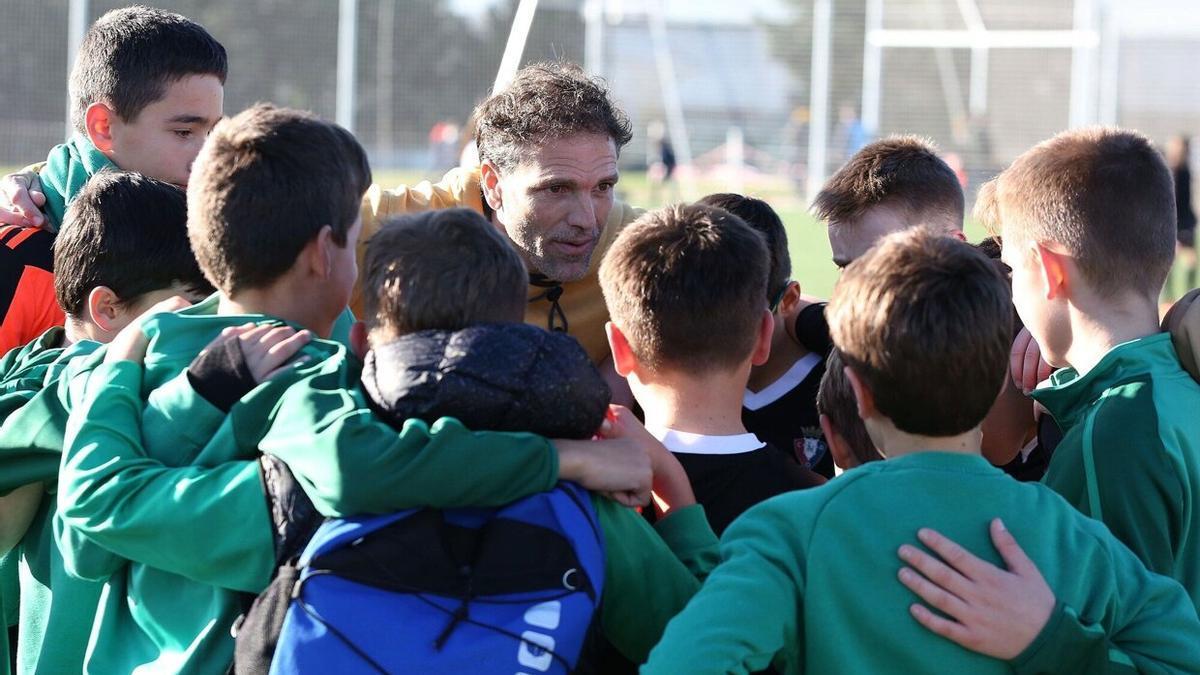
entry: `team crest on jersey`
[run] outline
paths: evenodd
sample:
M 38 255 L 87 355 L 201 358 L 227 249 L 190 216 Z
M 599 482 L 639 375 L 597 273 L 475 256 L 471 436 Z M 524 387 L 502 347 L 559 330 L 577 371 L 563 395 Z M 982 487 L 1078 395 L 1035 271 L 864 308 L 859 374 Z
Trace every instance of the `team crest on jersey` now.
M 812 468 L 822 459 L 828 450 L 828 446 L 822 432 L 819 427 L 801 427 L 802 438 L 793 439 L 793 452 L 798 461 L 805 467 Z

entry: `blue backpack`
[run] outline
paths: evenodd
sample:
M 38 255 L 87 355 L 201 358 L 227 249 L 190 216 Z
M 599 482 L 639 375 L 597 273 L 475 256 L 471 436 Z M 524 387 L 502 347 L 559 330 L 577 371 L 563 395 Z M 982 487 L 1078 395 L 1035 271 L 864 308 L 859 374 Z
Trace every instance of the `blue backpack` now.
M 383 516 L 328 520 L 318 529 L 297 563 L 281 567 L 275 581 L 255 602 L 237 634 L 236 672 L 303 673 L 568 673 L 577 669 L 603 591 L 604 551 L 597 516 L 587 492 L 572 483 L 561 483 L 558 487 L 496 509 L 414 509 Z

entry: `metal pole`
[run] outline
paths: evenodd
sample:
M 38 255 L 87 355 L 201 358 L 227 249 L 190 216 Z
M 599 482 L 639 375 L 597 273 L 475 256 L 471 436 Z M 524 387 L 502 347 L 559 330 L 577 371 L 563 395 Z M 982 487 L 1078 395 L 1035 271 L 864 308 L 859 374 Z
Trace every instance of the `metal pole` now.
M 339 7 L 338 30 L 335 121 L 350 132 L 354 131 L 356 61 L 357 25 L 358 0 L 340 0 Z
M 968 107 L 972 117 L 984 114 L 987 108 L 989 65 L 989 50 L 985 47 L 976 47 L 971 50 L 970 62 L 969 99 Z
M 493 93 L 501 90 L 511 82 L 519 68 L 522 55 L 534 17 L 538 0 L 521 0 L 514 16 L 513 23 L 492 90 Z
M 1072 61 L 1069 106 L 1069 127 L 1074 128 L 1088 125 L 1094 121 L 1097 103 L 1094 76 L 1094 64 L 1095 46 L 1076 45 L 1072 51 Z M 1074 0 L 1074 10 L 1073 29 L 1079 33 L 1094 32 L 1094 0 Z
M 582 10 L 585 24 L 585 70 L 591 75 L 604 77 L 603 51 L 603 20 L 604 0 L 585 0 Z
M 824 183 L 826 176 L 830 64 L 830 50 L 832 19 L 832 0 L 814 0 L 811 79 L 809 144 L 806 189 L 808 201 L 814 198 Z
M 1120 34 L 1118 21 L 1113 15 L 1113 8 L 1109 3 L 1102 17 L 1101 33 L 1102 37 L 1100 59 L 1100 123 L 1108 125 L 1117 125 L 1119 121 L 1119 84 Z
M 873 31 L 881 30 L 883 26 L 883 0 L 867 0 L 865 10 L 866 28 L 864 42 L 863 77 L 863 87 L 861 107 L 861 120 L 867 132 L 875 136 L 879 130 L 881 94 L 882 48 L 866 38 Z
M 392 163 L 392 153 L 394 148 L 392 111 L 394 94 L 394 36 L 395 0 L 380 0 L 378 8 L 379 15 L 377 28 L 376 79 L 376 137 L 377 155 L 385 163 Z
M 68 81 L 81 44 L 86 33 L 88 24 L 89 6 L 89 0 L 70 0 L 68 11 L 68 51 L 67 55 Z M 65 136 L 68 140 L 74 135 L 75 129 L 72 119 L 72 96 L 68 93 L 66 100 Z
M 659 0 L 650 4 L 647 15 L 660 85 L 662 88 L 668 135 L 678 158 L 679 165 L 690 169 L 693 159 L 686 129 L 681 97 L 678 88 L 673 62 L 668 43 L 663 1 Z M 687 196 L 692 195 L 691 171 L 681 173 L 680 179 Z

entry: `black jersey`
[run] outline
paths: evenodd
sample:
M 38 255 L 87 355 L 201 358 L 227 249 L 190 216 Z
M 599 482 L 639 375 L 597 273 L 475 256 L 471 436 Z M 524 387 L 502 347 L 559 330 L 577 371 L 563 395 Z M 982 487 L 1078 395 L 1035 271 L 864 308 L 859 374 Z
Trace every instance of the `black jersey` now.
M 834 472 L 832 457 L 820 427 L 816 404 L 819 383 L 825 371 L 825 360 L 816 353 L 811 353 L 798 360 L 779 380 L 757 392 L 746 391 L 743 401 L 742 421 L 748 430 L 770 445 L 774 446 L 803 467 L 808 468 L 827 478 L 833 478 Z
M 743 512 L 761 501 L 785 492 L 816 486 L 825 482 L 824 478 L 788 460 L 782 452 L 763 443 L 753 434 L 730 436 L 706 436 L 666 430 L 651 430 L 681 463 L 691 483 L 697 502 L 703 506 L 712 529 L 719 536 L 729 524 Z

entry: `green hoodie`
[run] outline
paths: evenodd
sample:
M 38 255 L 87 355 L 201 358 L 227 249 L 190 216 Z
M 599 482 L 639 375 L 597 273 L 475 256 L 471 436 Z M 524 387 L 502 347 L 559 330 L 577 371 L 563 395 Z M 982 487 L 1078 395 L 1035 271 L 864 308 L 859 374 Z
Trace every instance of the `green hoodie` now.
M 1054 454 L 1043 482 L 1085 514 L 1104 522 L 1116 537 L 1126 545 L 1152 570 L 1178 580 L 1188 591 L 1193 603 L 1200 609 L 1200 426 L 1200 387 L 1182 368 L 1168 333 L 1162 333 L 1114 346 L 1088 374 L 1081 376 L 1070 367 L 1053 374 L 1050 386 L 1036 390 L 1032 396 L 1048 410 L 1066 433 Z
M 61 226 L 67 208 L 91 176 L 103 170 L 116 167 L 86 136 L 76 133 L 69 142 L 54 147 L 50 152 L 44 165 L 38 174 L 46 200 L 43 209 L 47 218 L 47 230 L 56 231 Z
M 185 373 L 190 361 L 225 327 L 270 320 L 262 316 L 216 315 L 216 298 L 178 313 L 154 316 L 143 327 L 150 339 L 141 376 L 124 383 L 132 396 L 116 396 L 120 385 L 105 380 L 122 369 L 82 370 L 63 383 L 75 405 L 85 399 L 75 393 L 94 384 L 89 404 L 126 405 L 125 415 L 72 415 L 64 448 L 55 532 L 67 571 L 85 579 L 108 580 L 85 669 L 97 673 L 153 672 L 224 673 L 233 652 L 229 629 L 240 610 L 239 592 L 257 593 L 265 587 L 275 566 L 271 525 L 255 459 L 260 448 L 286 461 L 323 514 L 333 515 L 388 511 L 419 505 L 444 507 L 501 504 L 555 485 L 558 458 L 547 440 L 530 434 L 472 433 L 450 418 L 431 426 L 412 420 L 399 432 L 372 416 L 357 386 L 360 366 L 340 344 L 317 339 L 304 348 L 308 363 L 257 387 L 225 415 L 193 392 Z M 141 428 L 108 422 L 141 417 Z M 86 418 L 90 432 L 75 439 L 74 434 Z
M 17 664 L 20 673 L 57 673 L 80 672 L 102 585 L 73 578 L 65 572 L 57 547 L 53 545 L 52 526 L 58 470 L 67 412 L 55 384 L 77 356 L 85 356 L 100 345 L 85 340 L 63 349 L 64 329 L 55 328 L 0 361 L 0 412 L 5 417 L 0 430 L 0 494 L 31 482 L 43 482 L 45 489 L 41 504 L 15 552 L 19 556 L 20 622 Z
M 820 487 L 788 493 L 758 504 L 732 524 L 721 539 L 721 562 L 689 604 L 670 624 L 642 673 L 746 673 L 773 664 L 782 673 L 888 673 L 1187 672 L 1200 672 L 1200 620 L 1179 583 L 1150 572 L 1099 523 L 1084 516 L 1042 484 L 1017 483 L 977 455 L 924 452 L 861 466 Z M 1000 517 L 1045 577 L 1059 602 L 1046 627 L 1030 646 L 1011 663 L 973 653 L 923 628 L 907 610 L 918 598 L 899 582 L 897 549 L 903 544 L 915 544 L 918 528 L 930 526 L 992 564 L 1002 564 L 987 534 L 991 518 Z

